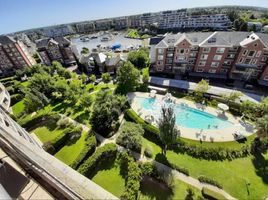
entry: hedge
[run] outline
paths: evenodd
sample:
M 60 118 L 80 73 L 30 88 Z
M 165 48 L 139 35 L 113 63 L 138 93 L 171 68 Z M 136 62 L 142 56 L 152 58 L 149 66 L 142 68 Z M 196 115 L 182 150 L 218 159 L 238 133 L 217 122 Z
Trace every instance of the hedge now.
M 227 198 L 221 194 L 211 190 L 212 189 L 206 188 L 208 187 L 203 187 L 202 190 L 202 194 L 205 198 L 213 200 L 227 200 Z
M 89 135 L 87 136 L 85 145 L 81 152 L 78 156 L 73 162 L 71 165 L 71 166 L 73 169 L 77 169 L 81 164 L 82 163 L 83 163 L 85 159 L 93 154 L 96 148 L 97 143 L 95 135 L 91 132 L 87 134 Z
M 137 123 L 141 125 L 145 131 L 144 136 L 146 138 L 158 144 L 162 144 L 161 143 L 159 135 L 159 129 L 145 121 L 135 113 L 135 111 L 131 109 L 127 109 L 124 116 L 126 120 L 129 120 Z
M 23 99 L 24 97 L 24 95 L 20 94 L 15 94 L 11 95 L 10 99 L 11 97 L 11 105 L 9 106 L 12 106 Z
M 67 128 L 66 130 L 65 130 L 55 138 L 54 139 L 50 141 L 55 150 L 55 152 L 56 152 L 64 146 L 67 142 L 67 140 L 69 140 L 71 134 Z
M 200 182 L 210 184 L 215 186 L 221 189 L 223 188 L 221 184 L 220 184 L 216 181 L 210 178 L 203 176 L 199 176 L 198 179 Z
M 110 158 L 115 158 L 117 153 L 117 148 L 115 144 L 111 143 L 110 143 L 98 148 L 97 149 L 93 155 L 86 160 L 85 161 L 85 162 L 80 165 L 77 171 L 83 175 L 87 177 L 89 177 L 94 170 L 101 162 L 105 162 Z

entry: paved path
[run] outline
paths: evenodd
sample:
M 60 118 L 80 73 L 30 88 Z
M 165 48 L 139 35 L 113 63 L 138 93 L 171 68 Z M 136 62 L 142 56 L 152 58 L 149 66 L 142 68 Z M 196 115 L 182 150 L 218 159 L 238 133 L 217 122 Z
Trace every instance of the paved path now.
M 196 87 L 197 83 L 185 81 L 183 80 L 178 80 L 165 78 L 155 77 L 151 76 L 149 81 L 150 83 L 161 86 L 178 88 L 187 90 L 194 91 L 195 87 Z M 214 86 L 210 86 L 210 88 L 208 91 L 209 94 L 212 94 L 220 96 L 223 94 L 229 94 L 233 92 L 235 90 L 220 87 Z M 248 93 L 242 92 L 244 94 L 241 98 L 242 101 L 249 100 L 256 103 L 260 101 L 261 101 L 262 96 L 255 94 Z
M 136 152 L 132 152 L 134 156 L 137 160 L 142 162 L 151 161 L 154 163 L 159 171 L 163 171 L 167 173 L 172 173 L 174 177 L 186 183 L 199 189 L 201 191 L 203 187 L 207 187 L 212 190 L 221 194 L 226 197 L 226 198 L 231 200 L 235 200 L 235 198 L 233 197 L 225 191 L 214 186 L 209 184 L 201 183 L 198 179 L 192 178 L 194 177 L 184 175 L 184 174 L 165 165 L 156 161 Z M 115 143 L 116 139 L 118 135 L 118 131 L 113 137 L 109 138 L 105 138 L 95 132 L 97 140 L 101 143 L 99 146 L 102 146 L 109 143 Z M 70 121 L 77 125 L 81 125 L 84 131 L 88 131 L 91 129 L 86 126 L 64 115 L 61 115 L 67 117 Z M 121 150 L 126 150 L 124 147 L 117 145 L 118 149 Z M 120 119 L 121 125 L 123 122 L 123 114 L 122 116 L 121 114 Z

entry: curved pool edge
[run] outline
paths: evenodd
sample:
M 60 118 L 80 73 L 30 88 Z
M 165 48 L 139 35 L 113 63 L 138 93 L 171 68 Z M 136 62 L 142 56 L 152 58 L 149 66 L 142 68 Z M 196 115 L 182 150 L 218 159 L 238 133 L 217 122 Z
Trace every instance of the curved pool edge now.
M 202 141 L 211 142 L 226 142 L 235 141 L 233 134 L 237 131 L 242 131 L 245 136 L 247 137 L 253 134 L 257 131 L 250 125 L 245 126 L 241 123 L 240 118 L 234 116 L 229 113 L 226 113 L 227 118 L 228 116 L 228 121 L 236 125 L 227 128 L 210 130 L 211 129 L 204 130 L 200 135 L 200 130 L 191 128 L 181 127 L 183 126 L 177 126 L 180 131 L 180 137 L 184 138 L 198 141 L 201 139 Z M 146 115 L 146 110 L 141 107 L 135 98 L 136 97 L 141 97 L 150 98 L 148 93 L 137 92 L 127 93 L 128 100 L 130 104 L 132 109 L 142 118 L 145 119 L 145 117 L 148 113 Z M 174 100 L 175 98 L 176 104 L 182 103 L 186 103 L 190 108 L 197 109 L 195 103 L 185 99 L 180 99 L 173 97 Z M 215 116 L 217 116 L 216 114 L 217 109 L 210 107 L 206 107 L 205 111 L 203 112 L 206 112 Z M 156 94 L 156 98 L 162 99 L 163 95 Z

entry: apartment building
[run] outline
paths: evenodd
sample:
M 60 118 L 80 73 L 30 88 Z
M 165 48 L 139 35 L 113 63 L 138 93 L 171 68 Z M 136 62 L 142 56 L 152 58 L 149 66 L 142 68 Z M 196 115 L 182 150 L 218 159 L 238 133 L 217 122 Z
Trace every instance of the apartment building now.
M 260 84 L 268 86 L 268 35 L 263 33 L 243 32 L 195 32 L 191 33 L 166 34 L 165 37 L 159 38 L 151 38 L 150 43 L 150 50 L 151 70 L 154 72 L 176 74 L 187 74 L 190 76 L 205 77 L 221 79 L 225 79 L 230 78 L 236 80 L 241 80 L 245 81 L 250 80 L 258 80 Z
M 71 43 L 69 40 L 63 37 L 57 37 L 55 38 L 47 38 L 39 40 L 36 41 L 36 43 L 37 51 L 41 58 L 42 62 L 46 65 L 51 65 L 52 61 L 58 61 L 64 65 L 65 66 L 67 66 L 76 65 L 76 61 L 72 50 Z
M 33 65 L 37 63 L 35 61 L 32 57 L 24 43 L 9 36 L 0 36 L 0 76 L 8 75 L 12 74 L 16 71 L 14 70 L 20 69 L 24 67 L 28 67 Z
M 108 19 L 104 19 L 95 21 L 91 21 L 79 23 L 76 24 L 76 28 L 78 33 L 84 33 L 88 32 L 108 29 L 113 28 L 119 29 L 126 28 L 130 27 L 131 28 L 148 26 L 153 24 L 157 25 L 159 29 L 167 30 L 180 29 L 184 30 L 185 29 L 200 29 L 209 28 L 217 30 L 226 30 L 231 26 L 231 22 L 226 14 L 222 14 L 200 15 L 189 15 L 186 9 L 180 9 L 176 10 L 165 11 L 153 13 L 146 13 L 138 15 L 120 17 Z

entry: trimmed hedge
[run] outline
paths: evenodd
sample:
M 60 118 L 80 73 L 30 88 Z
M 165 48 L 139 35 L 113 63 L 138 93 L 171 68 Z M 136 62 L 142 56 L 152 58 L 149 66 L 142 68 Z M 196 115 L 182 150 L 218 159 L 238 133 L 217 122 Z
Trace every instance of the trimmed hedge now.
M 203 187 L 202 190 L 202 194 L 205 198 L 213 200 L 227 200 L 227 198 L 221 194 L 211 190 L 212 189 L 206 188 L 208 187 Z
M 23 99 L 24 97 L 24 95 L 22 94 L 14 94 L 10 96 L 11 100 L 11 105 L 9 106 L 12 106 Z
M 102 163 L 100 162 L 107 162 L 107 159 L 116 157 L 117 152 L 117 148 L 115 144 L 111 143 L 110 143 L 98 148 L 97 149 L 93 155 L 86 160 L 85 161 L 85 162 L 80 165 L 77 171 L 83 175 L 87 177 L 90 177 L 91 174 L 98 165 Z
M 54 139 L 50 141 L 55 150 L 55 153 L 60 149 L 66 144 L 68 139 L 70 138 L 71 132 L 70 133 L 69 129 L 67 129 L 65 130 L 55 138 Z
M 124 114 L 125 119 L 131 121 L 136 122 L 136 123 L 141 125 L 145 131 L 144 136 L 145 137 L 150 140 L 158 144 L 162 144 L 161 143 L 159 135 L 159 129 L 145 121 L 140 117 L 137 115 L 135 111 L 131 109 L 127 109 L 125 112 L 125 116 Z
M 220 184 L 216 181 L 210 178 L 203 176 L 199 176 L 198 179 L 200 182 L 210 184 L 215 186 L 221 189 L 223 188 L 221 184 Z
M 73 169 L 77 169 L 81 164 L 82 163 L 83 163 L 85 159 L 93 154 L 96 148 L 97 143 L 95 135 L 91 132 L 87 134 L 89 135 L 87 136 L 85 145 L 82 151 L 81 152 L 71 165 L 71 166 Z

